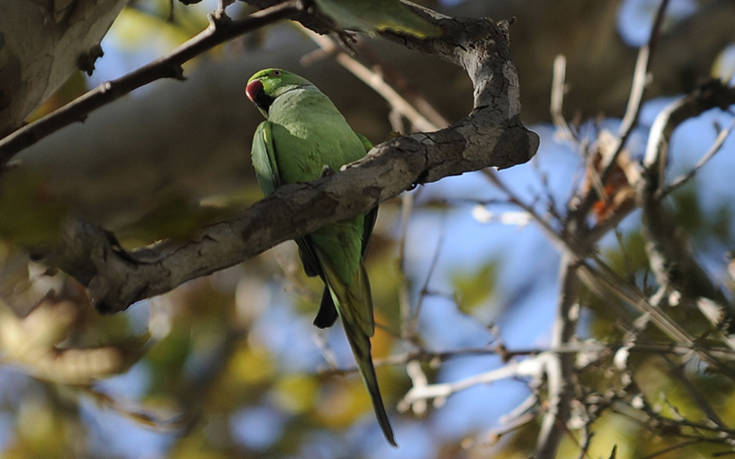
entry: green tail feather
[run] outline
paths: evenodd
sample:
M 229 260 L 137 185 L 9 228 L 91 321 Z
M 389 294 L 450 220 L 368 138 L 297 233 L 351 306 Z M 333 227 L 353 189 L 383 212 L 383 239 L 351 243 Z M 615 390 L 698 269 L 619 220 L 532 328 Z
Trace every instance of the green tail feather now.
M 389 419 L 384 406 L 371 356 L 371 347 L 369 337 L 363 335 L 358 332 L 351 331 L 345 326 L 346 333 L 361 375 L 370 395 L 376 417 L 385 437 L 393 446 L 397 446 Z
M 371 356 L 371 347 L 370 338 L 374 332 L 373 309 L 369 281 L 363 265 L 361 262 L 352 283 L 348 286 L 341 283 L 329 263 L 325 263 L 324 257 L 320 256 L 326 281 L 344 326 L 345 331 L 361 375 L 370 395 L 375 413 L 379 424 L 386 438 L 393 446 L 397 446 L 387 413 L 384 406 Z

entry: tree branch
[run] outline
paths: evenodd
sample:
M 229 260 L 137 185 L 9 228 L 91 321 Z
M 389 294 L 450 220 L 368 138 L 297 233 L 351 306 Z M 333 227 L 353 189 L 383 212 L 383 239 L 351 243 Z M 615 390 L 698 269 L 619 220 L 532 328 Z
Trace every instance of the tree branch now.
M 697 262 L 674 224 L 668 211 L 662 204 L 660 197 L 664 195 L 665 166 L 668 162 L 668 147 L 670 138 L 675 128 L 688 119 L 695 117 L 710 109 L 718 107 L 724 109 L 735 103 L 735 88 L 725 86 L 718 80 L 712 80 L 691 94 L 672 103 L 658 115 L 652 127 L 644 159 L 644 169 L 637 187 L 637 200 L 643 211 L 643 233 L 646 240 L 645 248 L 654 274 L 659 285 L 667 289 L 672 289 L 681 293 L 686 301 L 695 301 L 701 297 L 708 298 L 721 307 L 727 305 L 729 310 L 719 311 L 723 316 L 727 314 L 732 315 L 732 309 L 724 295 Z M 720 325 L 721 320 L 714 320 L 706 314 L 714 325 Z
M 488 384 L 510 378 L 540 378 L 550 354 L 541 354 L 518 361 L 510 361 L 506 365 L 490 371 L 447 383 L 440 383 L 417 386 L 413 386 L 399 403 L 399 406 L 407 407 L 419 401 L 428 400 L 434 400 L 434 404 L 441 404 L 450 396 L 456 393 L 481 384 Z
M 536 449 L 536 455 L 537 459 L 554 458 L 563 435 L 566 431 L 566 425 L 571 412 L 571 403 L 572 399 L 571 384 L 574 371 L 574 356 L 569 354 L 551 354 L 545 366 L 548 381 L 549 403 L 549 409 L 542 422 Z M 568 255 L 564 255 L 560 264 L 560 291 L 553 331 L 552 347 L 561 347 L 570 343 L 574 335 L 577 323 L 576 317 L 579 313 L 574 311 L 578 298 L 579 283 L 576 272 L 577 267 L 573 261 Z
M 18 152 L 60 129 L 75 122 L 83 122 L 92 111 L 117 99 L 153 81 L 164 78 L 184 79 L 182 64 L 219 44 L 238 36 L 283 19 L 295 17 L 303 9 L 301 0 L 290 0 L 252 14 L 246 18 L 236 21 L 217 20 L 211 19 L 209 27 L 177 48 L 170 54 L 135 70 L 117 79 L 105 82 L 51 113 L 18 129 L 0 141 L 0 167 L 5 164 Z
M 649 70 L 652 64 L 665 13 L 670 0 L 661 0 L 653 22 L 648 42 L 645 46 L 640 48 L 634 70 L 633 79 L 624 117 L 621 122 L 615 146 L 607 157 L 603 157 L 600 168 L 599 183 L 604 186 L 637 123 L 641 109 L 646 86 L 649 76 Z M 585 218 L 594 202 L 598 198 L 597 191 L 593 186 L 582 200 L 575 212 L 579 221 Z M 589 170 L 596 174 L 595 168 L 587 166 Z
M 424 41 L 411 37 L 400 37 L 405 46 L 442 56 L 464 67 L 475 86 L 474 108 L 468 116 L 437 132 L 412 134 L 376 146 L 367 157 L 343 168 L 343 172 L 309 183 L 284 186 L 265 199 L 256 203 L 240 217 L 204 228 L 194 239 L 182 244 L 166 242 L 127 253 L 122 252 L 104 230 L 92 224 L 76 221 L 66 222 L 61 243 L 43 252 L 52 265 L 58 266 L 88 286 L 91 299 L 99 310 L 109 312 L 121 311 L 135 301 L 166 292 L 188 280 L 214 272 L 245 260 L 283 241 L 300 237 L 324 225 L 358 215 L 418 184 L 436 181 L 447 176 L 490 167 L 504 168 L 525 162 L 534 155 L 538 147 L 538 136 L 524 127 L 519 118 L 520 109 L 517 77 L 509 52 L 508 23 L 501 22 L 497 24 L 487 19 L 454 19 L 444 17 L 436 19 L 446 33 L 439 39 Z
M 557 232 L 545 218 L 540 215 L 528 204 L 524 202 L 493 173 L 485 170 L 487 177 L 506 194 L 511 202 L 526 211 L 541 227 L 552 243 L 566 256 L 577 259 L 577 274 L 582 281 L 602 298 L 607 298 L 610 294 L 624 303 L 628 303 L 640 312 L 650 318 L 657 327 L 675 342 L 692 346 L 697 341 L 690 333 L 668 315 L 656 304 L 652 304 L 642 293 L 638 287 L 621 278 L 590 249 L 589 242 L 579 228 L 575 225 L 576 219 L 572 216 L 566 220 L 566 231 Z M 735 372 L 706 349 L 702 349 L 698 353 L 701 358 L 718 369 L 730 378 L 735 380 Z M 629 312 L 621 308 L 619 312 L 622 318 L 629 318 Z M 593 263 L 587 261 L 587 257 L 592 257 Z

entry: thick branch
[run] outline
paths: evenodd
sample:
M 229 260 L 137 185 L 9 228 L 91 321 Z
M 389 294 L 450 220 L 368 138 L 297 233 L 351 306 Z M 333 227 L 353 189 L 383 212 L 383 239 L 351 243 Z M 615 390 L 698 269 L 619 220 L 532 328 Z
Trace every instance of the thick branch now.
M 637 197 L 643 212 L 643 229 L 646 240 L 645 247 L 658 283 L 663 287 L 679 291 L 687 301 L 693 301 L 700 297 L 707 297 L 722 306 L 727 304 L 726 298 L 694 258 L 687 243 L 676 230 L 676 226 L 660 198 L 664 185 L 664 172 L 668 159 L 668 144 L 675 128 L 688 119 L 695 117 L 710 109 L 718 107 L 724 109 L 735 103 L 735 88 L 726 87 L 718 80 L 713 80 L 691 94 L 672 103 L 659 114 L 652 127 L 644 161 L 644 171 L 637 187 Z M 732 314 L 732 310 L 721 312 Z
M 0 17 L 0 93 L 0 136 L 7 135 L 20 125 L 24 119 L 76 72 L 81 68 L 89 73 L 94 69 L 94 62 L 101 54 L 100 42 L 115 19 L 126 4 L 128 0 L 99 0 L 47 1 L 3 0 Z
M 188 280 L 220 270 L 249 258 L 283 241 L 300 237 L 324 225 L 365 212 L 380 202 L 398 195 L 413 184 L 435 181 L 443 177 L 491 166 L 506 167 L 529 160 L 537 148 L 537 137 L 519 124 L 505 128 L 486 126 L 490 109 L 483 109 L 450 128 L 430 134 L 418 134 L 382 144 L 373 149 L 370 156 L 352 165 L 343 172 L 309 183 L 282 187 L 272 195 L 253 205 L 242 217 L 205 228 L 193 241 L 177 247 L 165 244 L 133 252 L 127 256 L 116 249 L 101 229 L 93 225 L 74 223 L 67 226 L 65 241 L 49 260 L 88 285 L 92 299 L 101 310 L 110 311 L 122 310 L 135 301 L 165 292 Z
M 188 280 L 234 265 L 283 241 L 300 237 L 326 224 L 357 215 L 417 184 L 436 181 L 447 176 L 490 167 L 503 168 L 525 162 L 534 155 L 538 147 L 538 136 L 520 124 L 517 77 L 509 57 L 507 23 L 496 24 L 486 19 L 441 19 L 446 35 L 441 39 L 424 42 L 404 37 L 405 44 L 451 59 L 466 69 L 475 87 L 475 107 L 468 116 L 445 129 L 431 133 L 420 133 L 398 138 L 375 147 L 367 157 L 348 166 L 343 172 L 308 183 L 282 187 L 269 197 L 255 204 L 241 217 L 205 228 L 196 238 L 184 244 L 164 243 L 127 254 L 120 251 L 102 229 L 90 224 L 71 222 L 66 226 L 63 243 L 46 253 L 51 264 L 57 265 L 89 287 L 90 296 L 100 310 L 111 312 L 122 310 L 135 301 L 165 292 Z
M 549 392 L 549 410 L 543 419 L 537 445 L 536 455 L 537 459 L 551 458 L 555 457 L 557 449 L 566 430 L 566 425 L 570 415 L 572 398 L 571 381 L 574 371 L 574 356 L 567 354 L 552 354 L 546 365 L 545 370 L 547 375 Z M 563 255 L 560 267 L 560 290 L 553 332 L 552 347 L 562 347 L 569 344 L 574 335 L 577 324 L 575 306 L 578 300 L 578 280 L 575 265 L 569 255 Z

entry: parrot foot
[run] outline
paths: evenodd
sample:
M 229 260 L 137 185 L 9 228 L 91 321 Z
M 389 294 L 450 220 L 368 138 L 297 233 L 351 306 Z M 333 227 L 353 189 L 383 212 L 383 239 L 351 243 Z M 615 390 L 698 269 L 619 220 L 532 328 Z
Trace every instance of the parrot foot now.
M 355 56 L 358 54 L 355 46 L 358 40 L 355 33 L 339 30 L 341 31 L 337 31 L 335 35 L 337 40 L 341 47 L 347 51 L 350 55 Z
M 420 185 L 424 184 L 425 181 L 427 176 L 427 172 L 423 171 L 416 179 L 407 189 L 407 191 L 410 191 L 414 189 Z
M 322 169 L 321 175 L 322 179 L 324 177 L 330 176 L 335 174 L 335 171 L 328 165 L 324 165 Z
M 229 24 L 232 20 L 226 13 L 226 8 L 236 0 L 218 0 L 218 6 L 215 11 L 211 16 L 210 14 L 210 19 L 214 24 L 216 26 L 225 25 Z

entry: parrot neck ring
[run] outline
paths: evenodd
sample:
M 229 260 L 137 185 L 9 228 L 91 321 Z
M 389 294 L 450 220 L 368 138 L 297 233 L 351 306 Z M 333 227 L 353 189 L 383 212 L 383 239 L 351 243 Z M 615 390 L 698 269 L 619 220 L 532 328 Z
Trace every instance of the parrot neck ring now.
M 268 95 L 265 91 L 262 82 L 256 79 L 247 84 L 246 89 L 246 94 L 249 99 L 256 104 L 256 106 L 267 112 L 274 100 L 274 98 Z

